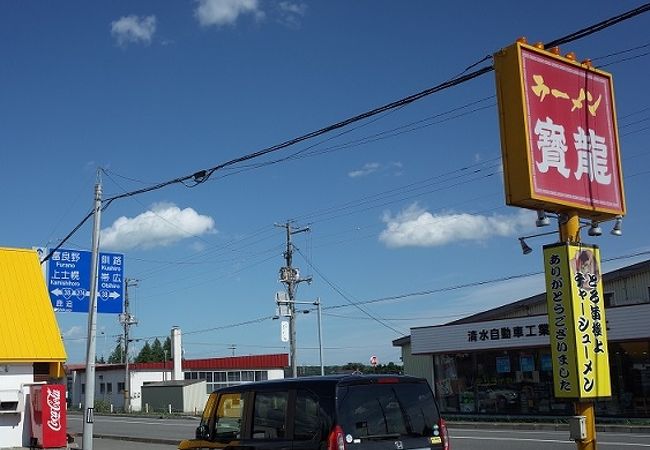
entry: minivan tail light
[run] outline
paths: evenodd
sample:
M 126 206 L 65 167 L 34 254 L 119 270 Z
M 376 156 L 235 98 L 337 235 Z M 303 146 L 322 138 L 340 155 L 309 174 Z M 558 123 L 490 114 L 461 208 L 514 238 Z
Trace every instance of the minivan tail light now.
M 338 424 L 332 428 L 332 429 L 329 435 L 328 440 L 328 450 L 345 450 L 345 442 L 342 428 Z
M 439 421 L 439 425 L 441 438 L 444 450 L 449 450 L 451 449 L 449 440 L 449 436 L 446 424 L 446 423 L 442 417 Z

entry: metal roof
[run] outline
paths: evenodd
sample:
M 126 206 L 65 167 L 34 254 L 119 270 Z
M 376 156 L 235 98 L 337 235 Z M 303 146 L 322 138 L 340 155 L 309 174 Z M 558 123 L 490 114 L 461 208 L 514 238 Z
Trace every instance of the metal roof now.
M 229 369 L 238 370 L 244 370 L 283 369 L 288 367 L 288 354 L 264 354 L 262 355 L 255 355 L 211 358 L 203 359 L 186 359 L 182 361 L 182 371 L 195 370 L 225 370 Z M 129 365 L 130 370 L 141 371 L 169 371 L 173 370 L 173 360 L 163 362 L 133 363 Z M 120 370 L 124 369 L 124 364 L 96 364 L 96 371 L 101 371 Z M 85 364 L 72 364 L 66 366 L 68 371 L 72 371 L 85 372 Z
M 67 357 L 58 325 L 47 290 L 43 274 L 36 251 L 24 249 L 0 248 L 0 318 L 0 363 L 63 362 Z
M 521 310 L 526 310 L 531 306 L 546 302 L 546 293 L 544 292 L 521 300 L 488 310 L 471 315 L 448 323 L 446 325 L 469 323 L 495 319 L 503 318 L 503 315 Z M 610 283 L 617 280 L 635 275 L 643 272 L 650 271 L 650 260 L 648 260 L 628 266 L 603 274 L 603 283 Z
M 215 358 L 187 360 L 183 360 L 183 370 L 218 369 L 282 369 L 288 366 L 288 356 L 285 352 L 281 354 L 251 355 L 247 356 L 239 356 Z

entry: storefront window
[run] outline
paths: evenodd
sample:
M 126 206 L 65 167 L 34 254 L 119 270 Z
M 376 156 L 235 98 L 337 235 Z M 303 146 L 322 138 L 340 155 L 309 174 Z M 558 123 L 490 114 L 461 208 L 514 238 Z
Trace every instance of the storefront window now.
M 612 400 L 600 401 L 596 403 L 597 413 L 605 415 L 620 415 L 636 417 L 650 417 L 650 342 L 629 342 L 627 343 L 610 343 L 609 347 L 611 380 L 612 386 Z
M 473 354 L 448 354 L 435 356 L 436 374 L 436 391 L 442 412 L 497 414 L 570 414 L 572 410 L 571 402 L 561 400 L 555 400 L 553 394 L 553 383 L 550 351 L 543 349 L 527 349 L 525 350 L 505 350 L 485 352 Z
M 475 399 L 474 374 L 475 372 L 471 354 L 465 353 L 459 353 L 457 354 L 435 355 L 436 393 L 442 411 L 451 412 L 476 412 Z
M 486 352 L 477 355 L 477 401 L 478 411 L 484 413 L 511 413 L 518 412 L 520 405 L 520 393 L 517 389 L 517 370 L 520 364 L 517 356 L 505 351 L 498 352 Z M 523 355 L 525 361 L 529 360 L 531 355 Z

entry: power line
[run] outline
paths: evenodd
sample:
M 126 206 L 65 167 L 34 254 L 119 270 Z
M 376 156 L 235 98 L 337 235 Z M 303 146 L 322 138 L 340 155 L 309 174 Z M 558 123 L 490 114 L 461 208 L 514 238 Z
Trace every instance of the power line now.
M 440 288 L 396 295 L 392 296 L 362 301 L 353 302 L 343 295 L 349 304 L 334 305 L 322 308 L 325 310 L 334 310 L 354 306 L 360 309 L 360 305 L 390 301 L 391 300 L 400 300 L 412 297 L 428 295 L 435 293 L 458 290 L 466 288 L 498 283 L 543 274 L 543 271 L 538 271 L 506 276 Z M 275 316 L 265 316 L 232 324 L 209 328 L 183 332 L 184 335 L 188 335 L 199 334 L 250 325 L 260 323 L 268 320 L 272 320 Z M 633 258 L 650 255 L 650 250 L 601 259 L 604 262 L 608 262 Z M 166 338 L 168 334 L 162 334 L 138 338 L 134 339 L 141 340 L 146 340 L 158 338 Z M 84 340 L 87 338 L 67 338 L 66 341 Z M 403 333 L 396 330 L 391 327 L 387 327 L 394 331 L 403 335 Z M 319 272 L 319 276 L 329 284 L 329 283 Z M 340 290 L 331 285 L 329 285 L 339 293 Z M 307 261 L 308 264 L 315 270 L 315 268 Z M 297 247 L 295 250 L 302 254 Z M 112 337 L 116 337 L 120 335 L 112 335 Z
M 179 177 L 147 187 L 116 195 L 104 200 L 102 210 L 106 209 L 116 200 L 154 191 L 175 184 L 182 184 L 187 187 L 195 187 L 207 181 L 216 171 L 281 150 L 288 147 L 314 138 L 388 111 L 403 107 L 435 93 L 451 88 L 477 78 L 494 70 L 493 66 L 485 66 L 472 72 L 466 73 L 469 68 L 473 68 L 490 59 L 490 54 L 469 66 L 461 74 L 435 86 L 411 95 L 322 128 L 272 146 L 227 161 L 210 168 L 197 171 L 191 174 Z M 580 39 L 646 12 L 650 10 L 650 2 L 641 6 L 544 44 L 547 48 L 557 46 Z M 47 261 L 88 219 L 94 212 L 90 212 L 40 263 Z
M 537 271 L 531 272 L 478 281 L 439 288 L 419 291 L 378 298 L 374 299 L 357 302 L 357 305 L 363 305 L 404 299 L 414 297 L 431 295 L 437 293 L 446 292 L 468 288 L 481 286 L 520 279 L 542 274 L 545 272 Z M 649 255 L 650 251 L 644 251 L 631 254 L 602 259 L 603 262 L 607 262 L 617 260 L 634 258 L 641 256 Z M 323 310 L 329 310 L 345 308 L 351 306 L 346 304 L 342 304 L 324 307 Z
M 327 141 L 340 136 L 346 133 L 341 133 L 331 138 L 309 146 L 285 157 L 270 161 L 242 166 L 240 170 L 221 176 L 220 179 L 247 171 L 276 164 L 282 162 L 295 160 L 318 156 L 340 150 L 352 148 L 397 136 L 405 133 L 414 131 L 431 126 L 447 122 L 454 119 L 466 116 L 485 109 L 494 107 L 497 103 L 492 103 L 486 106 L 482 106 L 434 122 L 430 122 L 434 119 L 442 117 L 478 104 L 496 97 L 492 95 L 440 113 L 384 131 L 360 138 L 328 147 L 315 149 L 314 148 Z M 352 131 L 361 127 L 355 127 Z
M 605 55 L 593 58 L 592 57 L 592 61 L 597 61 L 615 56 L 617 56 L 628 53 L 633 51 L 650 47 L 650 42 L 645 44 L 626 49 L 618 51 Z
M 359 302 L 356 302 L 352 300 L 337 286 L 333 283 L 326 277 L 323 274 L 300 250 L 299 248 L 295 247 L 296 251 L 301 254 L 303 258 L 312 269 L 334 290 L 343 298 L 349 303 L 349 306 L 353 306 L 370 318 L 385 327 L 391 330 L 400 335 L 404 336 L 406 334 L 402 331 L 398 330 L 375 316 L 368 311 L 361 307 Z
M 566 43 L 574 41 L 598 32 L 621 22 L 632 18 L 636 16 L 649 11 L 650 9 L 650 3 L 646 3 L 636 8 L 621 14 L 602 21 L 596 24 L 589 26 L 570 34 L 545 44 L 545 47 L 548 48 L 562 45 Z

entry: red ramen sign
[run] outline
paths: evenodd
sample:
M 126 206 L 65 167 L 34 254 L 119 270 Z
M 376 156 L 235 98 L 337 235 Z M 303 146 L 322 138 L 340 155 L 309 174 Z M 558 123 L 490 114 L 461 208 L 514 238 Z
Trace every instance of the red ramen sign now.
M 577 211 L 581 215 L 601 220 L 625 213 L 624 197 L 611 75 L 591 67 L 526 44 L 517 43 L 495 55 L 495 63 L 501 124 L 501 134 L 507 204 L 529 208 L 556 211 Z

